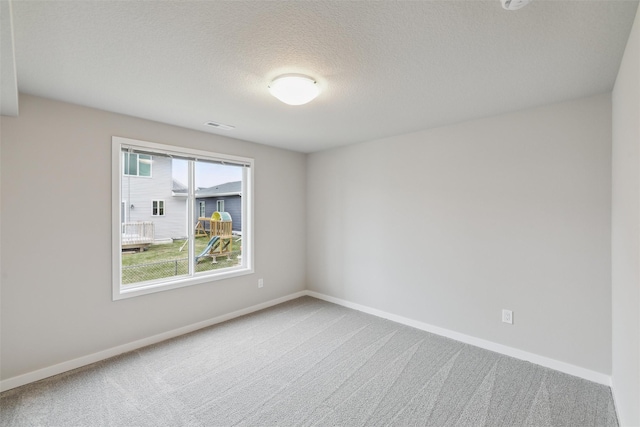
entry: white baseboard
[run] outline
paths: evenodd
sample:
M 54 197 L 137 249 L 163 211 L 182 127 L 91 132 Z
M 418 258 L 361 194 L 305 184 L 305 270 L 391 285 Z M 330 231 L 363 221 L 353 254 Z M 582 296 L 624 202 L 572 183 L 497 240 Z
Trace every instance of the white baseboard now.
M 264 309 L 281 303 L 307 295 L 306 291 L 302 291 L 262 303 L 210 319 L 145 338 L 88 355 L 20 375 L 0 381 L 0 392 L 8 390 L 91 364 L 124 353 L 131 351 L 210 326 L 219 323 Z
M 512 357 L 523 360 L 607 386 L 611 386 L 611 377 L 607 375 L 570 364 L 485 340 L 428 324 L 341 299 L 322 294 L 314 291 L 301 291 L 292 294 L 210 319 L 101 351 L 0 381 L 0 392 L 8 390 L 78 368 L 153 344 L 248 314 L 303 296 L 309 296 L 323 300 L 432 333 Z
M 604 385 L 611 387 L 611 376 L 574 365 L 507 346 L 428 324 L 358 304 L 345 300 L 326 295 L 313 291 L 305 291 L 306 295 L 360 311 L 379 317 L 422 330 L 505 355 L 526 361 L 558 371 Z
M 619 407 L 618 402 L 616 398 L 615 386 L 615 382 L 613 381 L 613 377 L 612 375 L 611 385 L 610 389 L 611 389 L 612 398 L 615 411 L 618 423 L 621 426 L 627 425 L 621 419 L 620 414 L 618 409 Z

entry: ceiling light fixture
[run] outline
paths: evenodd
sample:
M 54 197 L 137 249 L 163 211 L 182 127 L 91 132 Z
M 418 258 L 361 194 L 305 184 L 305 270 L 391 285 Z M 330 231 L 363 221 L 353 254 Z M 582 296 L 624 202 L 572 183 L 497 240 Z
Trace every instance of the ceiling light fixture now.
M 501 0 L 502 6 L 505 10 L 511 10 L 509 11 L 517 10 L 525 6 L 531 2 L 531 0 Z
M 297 74 L 285 74 L 274 79 L 268 87 L 272 95 L 284 103 L 291 105 L 302 105 L 307 103 L 317 97 L 320 92 L 319 88 L 315 80 L 305 75 Z

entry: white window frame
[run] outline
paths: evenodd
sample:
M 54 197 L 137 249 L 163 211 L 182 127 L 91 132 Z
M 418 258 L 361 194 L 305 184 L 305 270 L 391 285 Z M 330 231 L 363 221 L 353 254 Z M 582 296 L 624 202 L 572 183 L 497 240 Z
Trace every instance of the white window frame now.
M 217 153 L 113 136 L 112 141 L 112 297 L 113 301 L 177 288 L 208 283 L 254 273 L 254 228 L 253 193 L 254 183 L 253 179 L 254 159 Z M 222 162 L 229 164 L 243 165 L 242 194 L 242 220 L 243 240 L 241 262 L 239 266 L 196 273 L 194 263 L 189 261 L 189 276 L 172 277 L 144 282 L 138 284 L 121 286 L 122 273 L 121 226 L 121 180 L 130 175 L 123 175 L 123 147 L 177 157 Z M 192 172 L 195 168 L 190 164 L 189 190 L 187 200 L 187 222 L 189 242 L 189 260 L 195 258 L 195 184 Z
M 199 201 L 199 207 L 198 205 L 199 213 L 199 217 L 206 217 L 206 201 Z
M 149 175 L 140 175 L 140 159 L 138 154 L 135 154 L 136 156 L 137 161 L 136 174 L 127 174 L 123 166 L 122 169 L 122 174 L 125 176 L 130 177 L 151 178 L 152 178 L 153 173 L 152 175 L 153 156 L 150 156 L 149 173 Z M 124 162 L 124 158 L 126 153 L 122 153 L 122 157 L 123 157 L 122 161 Z M 129 159 L 131 155 L 132 154 L 129 154 Z
M 162 199 L 156 199 L 152 200 L 152 216 L 165 216 L 165 201 Z
M 224 212 L 224 207 L 225 201 L 223 200 L 217 200 L 216 203 L 216 211 L 220 212 Z M 219 209 L 220 206 L 222 206 L 222 209 Z

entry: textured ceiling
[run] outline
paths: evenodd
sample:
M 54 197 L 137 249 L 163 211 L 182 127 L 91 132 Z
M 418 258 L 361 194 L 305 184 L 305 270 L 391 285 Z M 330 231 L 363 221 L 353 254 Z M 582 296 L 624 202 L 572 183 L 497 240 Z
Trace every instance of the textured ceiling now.
M 503 11 L 499 0 L 477 1 L 354 2 L 340 1 L 188 1 L 153 2 L 133 1 L 12 1 L 18 88 L 23 92 L 233 137 L 305 152 L 374 139 L 609 91 L 613 86 L 638 3 L 634 1 L 563 1 L 535 0 L 521 11 Z M 309 104 L 298 107 L 286 106 L 271 96 L 266 87 L 273 78 L 282 73 L 305 73 L 317 79 L 323 93 Z M 211 120 L 237 127 L 232 131 L 211 131 L 202 123 Z

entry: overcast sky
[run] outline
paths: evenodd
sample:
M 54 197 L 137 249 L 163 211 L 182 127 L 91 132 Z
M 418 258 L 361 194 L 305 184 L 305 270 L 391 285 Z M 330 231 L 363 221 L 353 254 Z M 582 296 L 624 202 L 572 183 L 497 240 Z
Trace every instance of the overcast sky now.
M 236 166 L 231 166 L 215 164 L 204 162 L 196 162 L 196 187 L 202 187 L 204 188 L 229 182 L 240 181 L 242 178 L 242 167 Z M 188 162 L 185 160 L 179 160 L 173 159 L 172 163 L 173 178 L 177 180 L 186 186 L 188 181 L 187 172 L 187 166 Z

